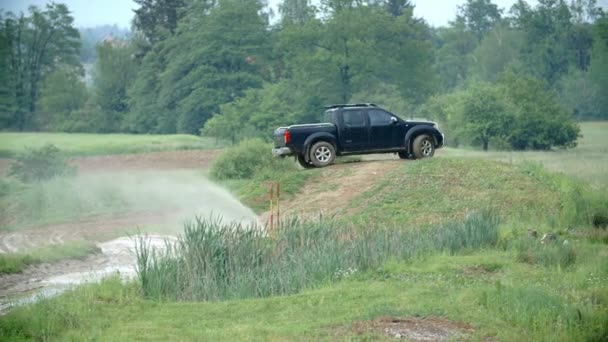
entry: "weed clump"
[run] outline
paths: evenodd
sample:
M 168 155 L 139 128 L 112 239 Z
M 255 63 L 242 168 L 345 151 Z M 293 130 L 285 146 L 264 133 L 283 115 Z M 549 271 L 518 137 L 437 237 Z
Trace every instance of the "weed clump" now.
M 38 182 L 55 178 L 59 176 L 71 175 L 75 174 L 75 168 L 69 165 L 66 157 L 57 147 L 51 144 L 48 144 L 40 148 L 28 148 L 17 156 L 15 161 L 10 166 L 9 175 L 13 176 L 25 183 Z
M 514 247 L 516 254 L 516 260 L 520 262 L 531 264 L 537 264 L 548 267 L 558 266 L 562 268 L 567 268 L 575 264 L 576 260 L 576 253 L 572 244 L 566 241 L 562 242 L 556 242 L 542 243 L 537 240 L 526 238 L 522 238 L 514 242 Z

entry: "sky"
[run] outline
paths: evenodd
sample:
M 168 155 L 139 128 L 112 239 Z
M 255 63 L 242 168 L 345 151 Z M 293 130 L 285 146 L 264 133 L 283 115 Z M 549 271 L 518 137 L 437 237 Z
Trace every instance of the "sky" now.
M 121 27 L 129 28 L 131 20 L 133 16 L 133 9 L 137 7 L 132 0 L 56 0 L 56 2 L 66 3 L 73 14 L 75 21 L 75 26 L 80 27 L 88 27 L 109 24 L 116 24 Z M 443 26 L 455 17 L 457 6 L 465 2 L 465 0 L 412 0 L 415 5 L 415 15 L 424 18 L 427 22 L 433 26 Z M 43 6 L 49 0 L 0 0 L 0 8 L 6 11 L 12 11 L 16 13 L 23 11 L 25 12 L 30 5 Z M 493 0 L 492 2 L 496 4 L 500 7 L 508 10 L 516 0 Z M 606 10 L 608 9 L 608 0 L 597 0 L 597 3 Z M 268 0 L 270 5 L 276 9 L 276 5 L 282 0 Z M 527 0 L 531 4 L 535 4 L 537 0 Z

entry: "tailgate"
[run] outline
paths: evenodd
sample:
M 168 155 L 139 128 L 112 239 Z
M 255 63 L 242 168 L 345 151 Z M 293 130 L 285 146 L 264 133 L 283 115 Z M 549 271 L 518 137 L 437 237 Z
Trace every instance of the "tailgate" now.
M 284 136 L 284 132 L 288 129 L 285 127 L 281 127 L 277 129 L 276 129 L 274 133 L 274 146 L 277 147 L 285 147 Z

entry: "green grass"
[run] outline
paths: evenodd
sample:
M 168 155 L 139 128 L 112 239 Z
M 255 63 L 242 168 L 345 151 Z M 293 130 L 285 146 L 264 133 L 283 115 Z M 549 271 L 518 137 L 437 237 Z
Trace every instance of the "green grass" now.
M 382 222 L 388 224 L 416 227 L 439 223 L 443 221 L 464 218 L 469 212 L 480 208 L 489 207 L 494 209 L 503 216 L 519 215 L 528 219 L 557 215 L 560 208 L 558 191 L 528 174 L 523 169 L 507 164 L 478 159 L 437 158 L 409 163 L 404 163 L 395 171 L 385 176 L 376 183 L 375 187 L 356 198 L 351 203 L 352 219 L 356 221 L 373 222 Z
M 43 263 L 52 263 L 63 260 L 70 259 L 81 259 L 93 253 L 99 252 L 99 248 L 92 242 L 88 241 L 73 241 L 62 244 L 38 247 L 34 250 L 26 251 L 18 253 L 14 253 L 0 254 L 0 274 L 18 273 L 22 271 L 28 266 Z
M 608 292 L 602 284 L 608 280 L 608 261 L 595 256 L 601 249 L 583 244 L 579 248 L 582 253 L 576 270 L 560 271 L 517 262 L 512 251 L 486 250 L 453 255 L 438 254 L 416 262 L 389 262 L 375 269 L 350 275 L 338 282 L 294 295 L 255 299 L 197 303 L 160 302 L 143 299 L 134 283 L 123 285 L 116 279 L 109 279 L 100 284 L 83 287 L 58 298 L 43 300 L 37 304 L 16 309 L 0 321 L 0 336 L 12 340 L 70 340 L 97 339 L 117 341 L 145 340 L 327 340 L 361 338 L 351 329 L 353 322 L 369 320 L 381 316 L 440 316 L 471 324 L 475 329 L 472 338 L 476 340 L 491 339 L 501 341 L 525 340 L 546 341 L 601 341 L 607 334 L 608 312 L 607 308 Z M 373 333 L 367 338 L 378 338 L 383 335 Z
M 541 162 L 548 170 L 560 172 L 589 182 L 596 186 L 608 187 L 608 121 L 601 122 L 584 122 L 580 124 L 582 136 L 579 140 L 576 148 L 568 150 L 558 150 L 546 152 L 536 151 L 515 152 L 499 151 L 484 152 L 477 150 L 445 148 L 438 153 L 439 157 L 476 159 L 481 158 L 515 163 L 523 161 Z
M 144 135 L 122 134 L 86 134 L 64 133 L 0 133 L 0 157 L 12 157 L 25 150 L 26 147 L 39 148 L 47 144 L 53 144 L 62 151 L 71 156 L 116 154 L 150 152 L 156 151 L 200 149 L 211 149 L 225 147 L 225 143 L 217 141 L 213 138 L 179 134 L 171 135 Z

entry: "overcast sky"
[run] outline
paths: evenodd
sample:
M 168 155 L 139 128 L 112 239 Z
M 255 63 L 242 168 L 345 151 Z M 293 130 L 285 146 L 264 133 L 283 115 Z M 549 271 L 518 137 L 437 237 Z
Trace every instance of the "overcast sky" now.
M 126 28 L 130 27 L 130 23 L 133 16 L 133 9 L 137 7 L 132 0 L 57 0 L 56 2 L 66 3 L 72 12 L 75 19 L 75 25 L 78 27 L 87 27 L 108 24 L 115 24 Z M 466 0 L 412 0 L 416 4 L 415 11 L 415 15 L 424 18 L 433 26 L 440 26 L 445 25 L 454 18 L 458 4 L 463 4 Z M 36 5 L 41 6 L 50 1 L 47 0 L 0 0 L 0 7 L 6 11 L 12 11 L 17 13 L 21 11 L 26 11 L 30 5 Z M 516 0 L 492 0 L 500 7 L 509 9 Z M 608 10 L 608 0 L 597 0 L 598 4 Z M 271 6 L 275 7 L 282 0 L 268 0 Z M 536 4 L 536 0 L 528 0 L 529 3 Z

